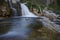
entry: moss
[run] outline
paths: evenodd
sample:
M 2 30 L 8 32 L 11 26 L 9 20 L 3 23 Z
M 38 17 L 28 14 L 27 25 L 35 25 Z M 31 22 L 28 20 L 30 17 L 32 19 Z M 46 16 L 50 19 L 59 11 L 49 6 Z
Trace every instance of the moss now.
M 28 38 L 28 40 L 39 40 L 37 39 L 42 40 L 56 40 L 56 32 L 53 31 L 43 27 L 39 29 L 43 31 L 39 32 L 34 30 Z
M 60 6 L 51 4 L 48 6 L 48 9 L 54 11 L 56 13 L 60 13 Z

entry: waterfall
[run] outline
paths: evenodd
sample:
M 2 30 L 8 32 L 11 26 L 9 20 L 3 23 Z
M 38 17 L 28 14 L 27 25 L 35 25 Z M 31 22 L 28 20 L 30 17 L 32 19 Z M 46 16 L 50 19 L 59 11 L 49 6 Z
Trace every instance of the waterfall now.
M 12 13 L 10 14 L 13 16 L 17 16 L 17 10 L 13 7 L 12 0 L 7 0 L 8 4 L 9 7 Z
M 21 37 L 21 38 L 26 38 L 28 35 L 29 34 L 30 31 L 32 32 L 30 27 L 29 27 L 29 25 L 35 23 L 37 20 L 35 20 L 34 18 L 28 18 L 28 20 L 26 18 L 23 18 L 23 17 L 39 17 L 35 15 L 33 13 L 29 11 L 28 7 L 24 4 L 23 3 L 19 4 L 19 1 L 18 4 L 20 8 L 20 5 L 21 5 L 21 9 L 22 9 L 22 18 L 20 17 L 19 18 L 8 18 L 9 19 L 3 20 L 3 22 L 2 22 L 3 24 L 2 25 L 4 24 L 3 22 L 9 22 L 10 30 L 6 33 L 2 35 L 0 35 L 0 38 L 6 38 L 7 40 L 8 38 L 12 38 L 16 36 L 18 36 L 20 38 Z M 42 19 L 39 19 L 39 23 L 40 21 L 43 23 L 43 26 L 49 28 L 49 29 L 55 29 L 56 31 L 60 32 L 60 26 L 56 25 L 55 23 L 52 23 L 49 19 L 50 19 L 44 16 L 44 17 L 41 17 Z M 12 9 L 13 13 L 15 17 L 17 15 L 17 12 L 16 9 L 12 6 L 12 3 L 11 0 L 8 0 L 9 5 L 10 9 Z M 27 33 L 29 33 L 27 34 Z M 47 15 L 47 14 L 46 14 Z M 0 24 L 1 25 L 1 24 Z M 7 25 L 8 25 L 8 24 Z M 3 27 L 3 26 L 2 26 Z M 5 26 L 4 26 L 5 27 Z M 9 40 L 10 40 L 10 39 Z
M 11 16 L 12 15 L 13 16 L 18 16 L 19 15 L 19 17 L 21 13 L 22 15 L 22 17 L 38 17 L 35 15 L 31 12 L 30 12 L 28 8 L 25 4 L 21 3 L 20 4 L 20 0 L 7 0 L 9 6 L 12 12 Z M 18 11 L 14 8 L 13 3 L 17 3 L 18 7 Z M 22 10 L 22 14 L 21 12 Z M 21 10 L 20 11 L 20 9 L 21 9 Z M 18 14 L 18 15 L 17 15 L 17 14 Z
M 17 16 L 18 13 L 20 15 L 21 13 L 23 18 L 24 17 L 39 17 L 35 15 L 33 14 L 35 13 L 30 12 L 28 8 L 25 4 L 19 2 L 19 0 L 16 0 L 16 3 L 18 4 L 18 8 L 20 9 L 17 11 L 12 4 L 12 0 L 7 0 L 8 2 L 8 4 L 11 10 L 13 15 L 16 16 Z M 21 8 L 21 11 L 18 11 L 20 10 Z M 22 13 L 21 12 L 22 10 Z
M 13 7 L 12 2 L 12 0 L 7 0 L 8 4 L 8 5 L 11 9 Z
M 39 17 L 35 15 L 31 12 L 30 12 L 28 7 L 24 4 L 19 2 L 21 0 L 16 0 L 17 3 L 19 7 L 20 10 L 21 8 L 22 13 L 22 17 Z
M 21 3 L 22 15 L 22 17 L 39 17 L 35 15 L 31 12 L 30 12 L 28 8 L 25 4 Z

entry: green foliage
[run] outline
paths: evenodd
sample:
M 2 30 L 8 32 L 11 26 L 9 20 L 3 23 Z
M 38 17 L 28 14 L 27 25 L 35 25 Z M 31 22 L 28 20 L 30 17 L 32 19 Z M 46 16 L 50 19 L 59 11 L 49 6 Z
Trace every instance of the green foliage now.
M 28 9 L 32 8 L 32 4 L 29 0 L 27 3 L 27 6 L 30 8 Z
M 22 1 L 22 3 L 26 1 L 24 0 L 20 0 L 21 3 Z
M 40 8 L 44 9 L 46 5 L 44 4 L 40 4 Z
M 60 6 L 51 4 L 48 6 L 49 11 L 50 10 L 52 10 L 58 13 L 60 13 Z
M 37 4 L 33 4 L 30 0 L 27 4 L 28 8 L 30 9 L 34 8 L 39 9 L 39 6 Z
M 31 5 L 33 6 L 33 8 L 39 9 L 39 6 L 36 4 Z

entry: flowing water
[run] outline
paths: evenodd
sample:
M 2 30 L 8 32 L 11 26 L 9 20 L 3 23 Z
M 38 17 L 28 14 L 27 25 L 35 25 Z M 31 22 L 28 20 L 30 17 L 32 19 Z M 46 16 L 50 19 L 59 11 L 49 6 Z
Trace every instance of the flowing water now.
M 8 4 L 9 7 L 11 11 L 11 15 L 16 16 L 17 16 L 17 11 L 14 7 L 12 3 L 12 0 L 7 0 Z
M 5 18 L 4 20 L 2 19 L 2 20 L 0 20 L 0 31 L 1 33 L 0 33 L 0 40 L 23 40 L 29 37 L 32 32 L 36 30 L 36 32 L 37 32 L 37 30 L 41 28 L 42 29 L 43 26 L 41 26 L 42 24 L 43 23 L 44 26 L 52 29 L 52 27 L 50 23 L 51 21 L 48 18 L 45 17 L 41 17 L 42 19 L 41 20 L 35 17 L 39 17 L 33 14 L 32 12 L 29 11 L 28 7 L 24 4 L 21 3 L 21 9 L 22 9 L 22 16 L 16 16 L 15 14 L 14 17 L 11 17 L 11 18 Z M 43 40 L 43 38 L 44 38 L 44 40 L 45 40 L 46 37 L 45 38 L 43 37 L 43 38 L 41 36 L 40 34 L 41 34 L 41 32 L 36 33 L 36 35 L 38 35 L 36 40 L 40 40 L 40 39 Z M 13 8 L 12 10 L 14 10 L 13 13 L 14 14 L 15 11 L 14 8 L 11 6 L 12 4 L 9 6 Z M 50 40 L 50 39 L 48 39 L 48 36 L 46 40 Z M 47 30 L 43 28 L 44 31 Z M 35 38 L 35 33 L 33 34 Z M 33 40 L 34 38 L 30 40 Z M 41 31 L 40 29 L 39 31 Z M 46 31 L 49 34 L 47 31 L 49 30 Z M 11 2 L 8 2 L 11 3 Z M 41 23 L 41 22 L 43 22 Z M 53 24 L 53 25 L 55 25 Z M 34 29 L 36 29 L 34 30 Z M 47 36 L 47 34 L 46 35 Z M 45 32 L 44 33 L 45 33 Z M 42 39 L 41 39 L 42 38 Z M 53 40 L 53 39 L 52 39 Z M 54 40 L 55 40 L 55 39 Z
M 22 12 L 22 16 L 21 17 L 17 17 L 15 14 L 14 17 L 10 18 L 6 18 L 6 19 L 0 21 L 0 26 L 1 30 L 0 31 L 1 31 L 0 35 L 1 33 L 0 38 L 4 38 L 0 40 L 5 40 L 9 38 L 11 38 L 17 36 L 21 38 L 25 39 L 28 35 L 29 34 L 33 31 L 30 31 L 33 29 L 28 26 L 31 24 L 32 24 L 36 23 L 35 18 L 31 18 L 32 17 L 38 17 L 31 12 L 29 10 L 25 4 L 21 4 Z M 17 11 L 13 8 L 12 3 L 10 0 L 8 2 L 9 4 L 9 6 L 12 10 L 14 15 L 15 13 L 16 15 L 15 11 Z M 28 18 L 29 16 L 30 18 Z M 4 30 L 5 28 L 5 32 Z
M 21 4 L 22 12 L 22 17 L 39 17 L 35 15 L 33 13 L 29 11 L 28 7 L 24 4 Z
M 9 30 L 4 34 L 1 36 L 0 37 L 11 37 L 19 35 L 22 37 L 26 37 L 27 35 L 28 32 L 28 35 L 31 29 L 29 27 L 30 24 L 36 22 L 36 20 L 35 22 L 33 18 L 27 18 L 29 19 L 25 18 L 15 18 L 17 19 L 13 18 L 14 19 L 10 18 L 9 19 L 2 21 L 1 22 L 0 27 L 4 27 L 3 28 L 7 26 L 8 27 L 10 28 L 6 30 Z M 2 24 L 2 25 L 1 26 L 1 24 Z

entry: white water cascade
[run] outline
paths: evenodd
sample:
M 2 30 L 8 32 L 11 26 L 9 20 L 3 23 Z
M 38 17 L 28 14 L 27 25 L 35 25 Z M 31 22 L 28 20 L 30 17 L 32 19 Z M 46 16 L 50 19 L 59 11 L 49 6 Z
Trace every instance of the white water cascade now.
M 12 23 L 12 26 L 10 23 L 11 26 L 9 27 L 11 27 L 9 31 L 6 33 L 2 35 L 0 35 L 0 38 L 7 38 L 5 39 L 16 37 L 14 36 L 19 36 L 17 37 L 21 36 L 19 37 L 26 39 L 24 38 L 28 37 L 28 34 L 27 33 L 31 31 L 31 28 L 28 27 L 30 24 L 35 23 L 35 19 L 28 18 L 28 20 L 25 18 L 21 18 L 21 17 L 16 19 L 17 18 L 11 18 L 10 20 L 10 18 L 3 21 L 6 22 Z M 44 15 L 44 17 L 40 17 L 43 19 L 39 19 L 39 23 L 41 21 L 42 22 L 44 27 L 46 27 L 50 29 L 54 29 L 59 32 L 60 32 L 60 26 L 57 25 L 53 23 L 48 19 L 50 18 L 46 18 Z M 37 17 L 39 17 L 33 14 L 33 13 L 29 11 L 28 7 L 24 4 L 21 3 L 22 15 L 22 17 Z M 3 25 L 3 24 L 2 23 L 2 25 Z M 4 25 L 4 27 L 5 27 L 5 26 Z
M 22 15 L 22 17 L 39 17 L 35 15 L 33 13 L 29 11 L 28 7 L 24 4 L 21 3 Z
M 12 0 L 7 0 L 8 4 L 9 7 L 13 15 L 13 16 L 17 16 L 17 10 L 13 7 Z

